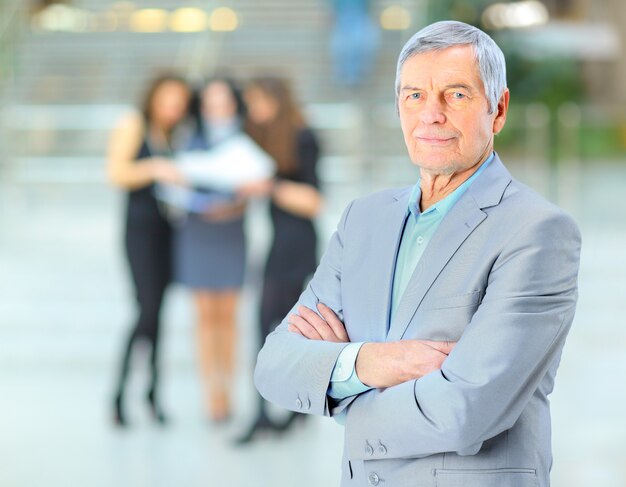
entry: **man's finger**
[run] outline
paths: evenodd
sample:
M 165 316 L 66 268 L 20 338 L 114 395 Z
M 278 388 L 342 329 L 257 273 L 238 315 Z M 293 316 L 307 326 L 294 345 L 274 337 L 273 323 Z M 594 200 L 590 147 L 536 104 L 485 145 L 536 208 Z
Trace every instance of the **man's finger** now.
M 343 342 L 348 342 L 349 338 L 345 329 L 344 325 L 339 319 L 331 308 L 322 303 L 318 303 L 317 307 L 320 312 L 324 318 L 331 328 L 333 332 L 338 339 Z
M 336 342 L 339 341 L 329 324 L 314 311 L 304 306 L 300 306 L 298 309 L 301 318 L 302 318 L 309 324 L 314 327 L 319 334 L 323 340 Z
M 304 336 L 300 330 L 294 325 L 293 324 L 289 324 L 288 327 L 288 331 L 299 334 L 299 335 Z
M 294 326 L 299 330 L 302 335 L 309 339 L 316 340 L 323 340 L 323 338 L 316 329 L 312 325 L 299 315 L 292 314 L 289 318 L 289 323 Z

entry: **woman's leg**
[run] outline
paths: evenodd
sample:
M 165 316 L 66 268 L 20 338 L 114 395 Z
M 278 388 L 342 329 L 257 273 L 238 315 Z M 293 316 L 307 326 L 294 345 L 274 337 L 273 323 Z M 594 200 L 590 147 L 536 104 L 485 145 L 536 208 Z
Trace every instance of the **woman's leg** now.
M 123 350 L 120 368 L 118 374 L 114 403 L 114 423 L 120 426 L 127 426 L 127 420 L 124 408 L 124 396 L 129 370 L 130 361 L 135 341 L 137 336 L 136 333 L 137 326 L 135 324 L 127 338 Z
M 204 378 L 209 414 L 212 419 L 220 421 L 227 418 L 230 412 L 230 392 L 234 378 L 236 330 L 236 317 L 239 293 L 233 289 L 225 292 L 199 291 L 195 293 L 195 297 L 198 313 L 198 330 L 199 354 L 201 369 Z
M 167 229 L 133 228 L 129 228 L 126 237 L 126 251 L 135 291 L 137 310 L 137 318 L 124 346 L 115 397 L 115 423 L 125 426 L 126 422 L 123 405 L 124 394 L 132 355 L 138 339 L 146 340 L 150 348 L 149 364 L 151 377 L 148 392 L 148 398 L 153 416 L 160 422 L 164 422 L 164 416 L 158 407 L 156 395 L 158 382 L 158 344 L 160 324 L 160 313 L 166 288 L 170 280 L 169 254 L 170 244 Z
M 229 416 L 230 412 L 230 405 L 231 391 L 233 387 L 234 379 L 237 332 L 237 316 L 239 297 L 239 290 L 229 290 L 218 293 L 216 297 L 217 309 L 217 319 L 218 321 L 217 332 L 219 347 L 218 356 L 220 375 L 220 385 L 215 406 L 217 409 L 216 413 L 220 417 L 225 418 Z
M 266 275 L 264 279 L 259 317 L 260 334 L 258 346 L 259 350 L 265 339 L 285 317 L 299 297 L 302 290 L 302 283 L 277 279 Z M 276 426 L 267 415 L 266 402 L 261 396 L 257 394 L 257 413 L 254 422 L 244 434 L 235 441 L 239 444 L 245 444 L 251 442 L 258 431 L 266 429 L 285 429 L 293 420 L 291 415 L 283 426 Z
M 160 315 L 167 287 L 171 279 L 171 243 L 169 230 L 162 229 L 159 237 L 154 239 L 152 243 L 150 253 L 152 257 L 151 270 L 143 279 L 142 288 L 142 316 L 138 332 L 141 337 L 147 340 L 149 347 L 149 360 L 150 380 L 147 393 L 147 398 L 152 416 L 157 422 L 164 423 L 166 420 L 158 399 L 159 374 L 160 324 Z
M 216 298 L 214 293 L 206 290 L 199 290 L 194 293 L 194 299 L 196 306 L 198 327 L 197 331 L 198 335 L 198 351 L 199 355 L 200 371 L 203 382 L 203 388 L 206 399 L 207 409 L 210 417 L 213 417 L 212 407 L 211 407 L 215 392 L 219 384 L 219 344 L 218 331 L 217 308 Z
M 264 288 L 264 297 L 262 301 L 261 316 L 261 328 L 263 341 L 280 323 L 284 319 L 298 299 L 304 286 L 303 281 L 277 279 L 269 277 L 266 280 L 267 294 Z M 272 425 L 274 430 L 286 430 L 297 419 L 303 419 L 304 415 L 292 412 L 281 425 Z M 260 410 L 260 418 L 267 418 L 266 409 L 267 403 L 259 394 Z M 259 348 L 263 345 L 261 341 Z

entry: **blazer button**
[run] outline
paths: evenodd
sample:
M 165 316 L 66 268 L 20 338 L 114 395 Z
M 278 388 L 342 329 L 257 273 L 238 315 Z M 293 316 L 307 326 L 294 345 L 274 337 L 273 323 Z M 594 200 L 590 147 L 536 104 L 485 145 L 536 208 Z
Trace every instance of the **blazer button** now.
M 373 472 L 369 474 L 368 479 L 369 484 L 373 486 L 377 486 L 379 484 L 380 480 L 379 476 L 375 473 Z
M 387 450 L 385 446 L 381 443 L 379 443 L 378 450 L 379 453 L 383 455 L 385 455 L 387 454 Z
M 373 455 L 374 451 L 373 447 L 367 442 L 366 441 L 366 446 L 365 450 L 368 455 L 371 456 Z
M 296 401 L 296 405 L 298 409 L 301 409 L 303 405 L 302 400 L 298 397 Z

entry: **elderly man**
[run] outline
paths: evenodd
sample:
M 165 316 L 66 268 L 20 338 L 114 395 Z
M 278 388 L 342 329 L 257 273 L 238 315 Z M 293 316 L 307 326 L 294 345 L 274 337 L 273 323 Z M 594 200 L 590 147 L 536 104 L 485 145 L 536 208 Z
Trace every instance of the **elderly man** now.
M 549 400 L 564 342 L 573 319 L 577 295 L 580 237 L 576 224 L 566 214 L 512 178 L 493 149 L 494 136 L 504 127 L 509 101 L 503 54 L 493 40 L 480 30 L 460 22 L 439 22 L 422 29 L 407 42 L 399 57 L 396 82 L 397 106 L 410 159 L 419 169 L 419 180 L 413 188 L 385 191 L 353 201 L 345 211 L 314 276 L 290 314 L 268 338 L 259 356 L 254 379 L 262 395 L 280 406 L 302 412 L 331 416 L 346 424 L 342 486 L 373 485 L 424 487 L 548 487 L 551 464 Z

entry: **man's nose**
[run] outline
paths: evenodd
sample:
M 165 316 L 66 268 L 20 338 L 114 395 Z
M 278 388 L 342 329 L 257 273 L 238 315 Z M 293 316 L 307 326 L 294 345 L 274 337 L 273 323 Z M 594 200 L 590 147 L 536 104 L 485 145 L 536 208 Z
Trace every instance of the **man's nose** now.
M 421 121 L 425 124 L 445 123 L 446 119 L 442 100 L 435 96 L 431 96 L 426 99 L 423 105 L 421 113 Z

